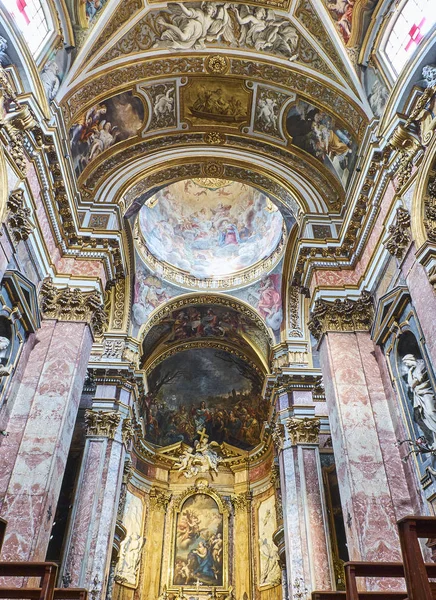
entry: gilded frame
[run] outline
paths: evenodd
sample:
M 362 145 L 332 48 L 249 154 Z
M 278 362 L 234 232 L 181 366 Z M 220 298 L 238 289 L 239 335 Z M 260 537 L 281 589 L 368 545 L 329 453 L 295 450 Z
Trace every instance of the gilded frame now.
M 169 565 L 167 579 L 165 583 L 168 593 L 177 593 L 182 586 L 174 584 L 174 571 L 176 536 L 177 521 L 179 516 L 186 501 L 196 495 L 205 495 L 210 497 L 216 502 L 219 512 L 222 517 L 223 529 L 223 567 L 222 586 L 212 586 L 202 585 L 201 591 L 205 594 L 214 587 L 219 593 L 225 593 L 229 591 L 229 523 L 230 513 L 225 501 L 221 496 L 209 487 L 207 481 L 196 481 L 196 486 L 187 490 L 182 494 L 176 498 L 171 513 L 171 529 Z M 198 591 L 195 585 L 185 585 L 182 589 L 189 594 L 194 593 L 198 595 Z

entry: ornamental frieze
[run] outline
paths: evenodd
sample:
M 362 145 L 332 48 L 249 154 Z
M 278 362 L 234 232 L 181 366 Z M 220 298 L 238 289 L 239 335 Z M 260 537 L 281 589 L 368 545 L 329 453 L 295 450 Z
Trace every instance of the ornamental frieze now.
M 17 242 L 27 240 L 35 226 L 30 219 L 31 210 L 25 206 L 24 191 L 20 189 L 10 191 L 7 207 L 9 212 L 8 221 L 8 226 L 13 238 Z
M 278 147 L 263 141 L 235 136 L 226 134 L 228 145 L 258 152 L 277 159 L 286 164 L 290 169 L 303 175 L 319 189 L 323 189 L 323 196 L 333 211 L 339 211 L 341 205 L 340 201 L 343 194 L 339 181 L 332 175 L 323 173 L 309 162 L 304 161 L 298 156 L 283 148 Z M 142 157 L 166 147 L 197 145 L 202 143 L 203 134 L 198 133 L 190 134 L 169 134 L 131 146 L 107 159 L 97 167 L 86 181 L 82 194 L 82 199 L 94 198 L 95 194 L 90 193 L 97 188 L 103 180 L 107 181 L 111 170 L 117 170 L 129 163 L 136 157 Z M 170 182 L 176 179 L 203 177 L 199 163 L 194 164 L 181 164 L 163 169 L 153 173 L 141 180 L 141 190 L 146 191 L 157 185 L 163 185 L 166 181 Z M 265 189 L 295 209 L 295 201 L 286 189 L 264 176 Z M 138 193 L 143 193 L 136 186 L 127 192 L 127 207 L 131 203 Z M 238 167 L 244 181 L 257 178 L 255 174 L 248 170 Z
M 129 89 L 136 83 L 172 76 L 185 76 L 205 73 L 205 57 L 197 56 L 171 57 L 163 59 L 148 59 L 134 64 L 130 64 L 95 77 L 90 82 L 81 84 L 62 104 L 66 125 L 70 126 L 84 109 L 104 99 L 105 96 Z M 335 113 L 348 129 L 356 134 L 361 141 L 367 122 L 366 114 L 339 90 L 331 88 L 323 81 L 316 79 L 317 76 L 304 74 L 290 67 L 275 65 L 265 62 L 231 57 L 229 74 L 266 83 L 280 85 L 291 91 L 297 91 L 309 101 L 315 100 L 322 109 L 329 110 L 335 109 Z
M 337 299 L 333 301 L 327 301 L 322 299 L 316 301 L 308 323 L 309 330 L 316 340 L 320 340 L 323 334 L 330 331 L 343 332 L 368 331 L 372 324 L 374 315 L 374 308 L 372 299 L 369 292 L 363 291 L 361 297 L 356 300 L 345 299 L 343 300 Z

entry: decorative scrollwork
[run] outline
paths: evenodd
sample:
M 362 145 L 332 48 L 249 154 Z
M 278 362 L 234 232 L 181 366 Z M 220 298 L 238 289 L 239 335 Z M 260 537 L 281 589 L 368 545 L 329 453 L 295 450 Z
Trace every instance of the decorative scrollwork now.
M 411 238 L 408 230 L 410 229 L 411 221 L 410 214 L 406 209 L 399 207 L 396 213 L 396 220 L 395 224 L 391 225 L 388 230 L 389 232 L 389 236 L 384 245 L 390 254 L 400 259 L 403 257 L 404 253 L 410 242 Z
M 304 444 L 319 444 L 320 419 L 305 418 L 301 419 L 295 418 L 290 418 L 286 420 L 286 425 L 292 445 L 303 443 Z
M 120 413 L 116 411 L 102 411 L 90 409 L 85 410 L 85 421 L 87 428 L 87 436 L 96 436 L 107 437 L 110 439 L 114 439 L 116 430 L 117 430 L 121 417 Z

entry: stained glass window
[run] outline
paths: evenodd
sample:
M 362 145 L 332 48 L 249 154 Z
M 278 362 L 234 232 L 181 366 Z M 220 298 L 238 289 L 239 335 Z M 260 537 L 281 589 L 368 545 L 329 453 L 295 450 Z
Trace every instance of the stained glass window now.
M 20 30 L 23 34 L 31 52 L 35 56 L 37 56 L 47 37 L 50 32 L 50 28 L 46 13 L 40 0 L 2 0 L 6 7 L 9 13 L 15 20 Z
M 414 53 L 424 36 L 432 29 L 436 22 L 435 0 L 407 0 L 403 3 L 398 3 L 394 18 L 394 23 L 392 28 L 389 33 L 385 47 L 385 53 L 395 74 L 398 75 L 407 62 Z

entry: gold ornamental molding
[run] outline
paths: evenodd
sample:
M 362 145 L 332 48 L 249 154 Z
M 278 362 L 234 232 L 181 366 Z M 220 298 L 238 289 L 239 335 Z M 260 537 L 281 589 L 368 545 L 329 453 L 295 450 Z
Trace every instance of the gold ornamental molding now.
M 316 418 L 305 418 L 301 419 L 297 418 L 288 418 L 286 421 L 286 426 L 292 445 L 303 444 L 319 444 L 320 420 Z
M 338 179 L 325 169 L 320 168 L 320 164 L 315 158 L 293 146 L 285 148 L 260 140 L 237 134 L 227 134 L 224 148 L 243 150 L 245 154 L 254 153 L 260 157 L 277 160 L 288 169 L 299 174 L 317 190 L 321 189 L 331 212 L 340 212 L 344 191 Z M 204 133 L 191 132 L 160 135 L 145 141 L 138 141 L 125 148 L 115 146 L 110 156 L 95 165 L 87 177 L 85 170 L 81 177 L 82 199 L 93 201 L 100 186 L 107 183 L 109 178 L 131 166 L 135 159 L 156 155 L 166 149 L 177 149 L 204 147 Z M 142 192 L 156 185 L 163 185 L 187 178 L 212 177 L 210 171 L 214 169 L 214 178 L 219 168 L 219 163 L 223 164 L 223 158 L 218 158 L 213 162 L 203 159 L 181 158 L 174 161 L 162 161 L 164 166 L 151 168 L 146 178 L 143 171 L 136 179 L 142 178 Z M 227 159 L 220 177 L 250 182 L 261 186 L 270 193 L 277 196 L 278 200 L 286 205 L 287 197 L 296 197 L 303 211 L 307 212 L 306 202 L 302 196 L 287 183 L 274 177 L 265 167 L 257 167 L 257 176 L 244 162 L 236 160 L 231 162 Z M 119 192 L 120 196 L 127 190 L 127 195 L 131 194 L 131 181 Z M 258 182 L 262 174 L 264 179 Z M 292 194 L 287 189 L 291 188 Z
M 89 323 L 97 336 L 101 336 L 106 328 L 107 322 L 107 317 L 99 295 L 97 291 L 84 292 L 80 289 L 67 287 L 59 288 L 53 285 L 52 277 L 48 277 L 43 281 L 39 294 L 41 311 L 45 318 L 56 319 L 62 321 L 84 321 Z
M 411 220 L 409 212 L 406 209 L 399 207 L 396 212 L 396 222 L 388 228 L 389 235 L 384 244 L 389 253 L 397 258 L 401 259 L 410 243 L 411 239 L 410 232 Z
M 120 413 L 116 411 L 102 411 L 90 409 L 85 410 L 85 422 L 87 429 L 87 436 L 91 436 L 106 437 L 113 440 L 117 429 L 121 419 Z
M 132 421 L 130 418 L 126 418 L 123 420 L 122 427 L 122 440 L 124 444 L 128 447 L 135 434 L 135 429 Z
M 164 59 L 148 58 L 115 68 L 111 68 L 92 76 L 85 82 L 76 85 L 62 101 L 61 105 L 67 127 L 71 126 L 87 109 L 108 97 L 124 91 L 131 90 L 136 84 L 144 81 L 149 82 L 167 77 L 194 77 L 198 75 L 204 77 L 207 72 L 206 62 L 210 54 L 201 54 L 189 55 L 179 56 L 166 55 Z M 343 91 L 319 78 L 313 73 L 303 73 L 297 68 L 273 64 L 269 61 L 232 57 L 227 77 L 231 76 L 278 85 L 295 92 L 305 100 L 312 102 L 316 98 L 316 105 L 334 114 L 338 121 L 348 130 L 357 136 L 358 142 L 363 139 L 368 119 L 362 108 Z
M 322 299 L 316 301 L 308 323 L 309 332 L 319 341 L 324 334 L 330 331 L 343 332 L 368 331 L 372 325 L 374 314 L 374 308 L 372 298 L 369 292 L 363 291 L 360 298 L 356 300 L 347 299 L 343 300 L 337 299 L 333 301 L 327 301 Z
M 31 210 L 25 206 L 24 191 L 21 189 L 17 189 L 10 192 L 7 204 L 9 215 L 7 220 L 8 226 L 13 238 L 16 242 L 25 241 L 28 239 L 35 226 L 30 219 Z

